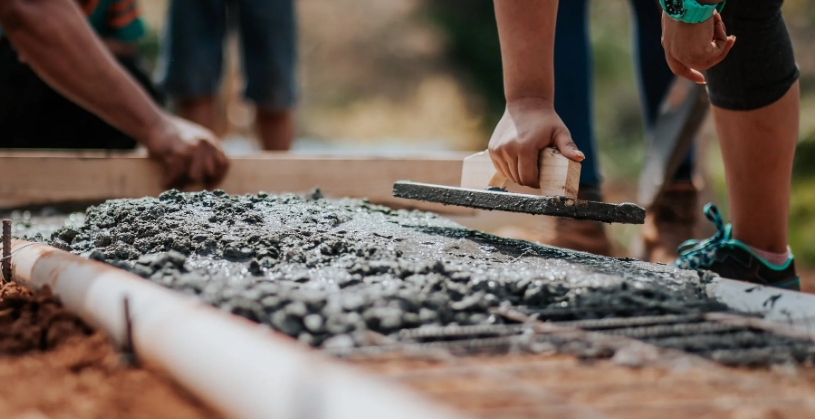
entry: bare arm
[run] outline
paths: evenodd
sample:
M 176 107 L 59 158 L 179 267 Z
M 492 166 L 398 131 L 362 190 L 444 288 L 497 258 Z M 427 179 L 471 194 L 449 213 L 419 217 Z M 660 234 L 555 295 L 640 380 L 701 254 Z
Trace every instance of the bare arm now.
M 147 94 L 117 62 L 93 31 L 73 0 L 0 0 L 0 25 L 19 55 L 51 87 L 69 99 L 98 116 L 144 145 L 165 167 L 167 186 L 180 186 L 186 183 L 213 184 L 220 180 L 226 172 L 228 163 L 213 134 L 205 129 L 166 114 L 153 102 Z
M 567 128 L 554 110 L 554 42 L 558 0 L 494 0 L 502 54 L 505 92 L 507 104 L 505 113 L 495 129 L 489 143 L 490 156 L 497 170 L 507 178 L 518 184 L 535 188 L 539 187 L 538 156 L 543 147 L 556 146 L 564 156 L 576 161 L 581 161 L 586 157 L 576 147 Z
M 0 0 L 0 25 L 22 59 L 44 80 L 53 88 L 74 102 L 87 109 L 134 138 L 149 148 L 154 147 L 150 141 L 162 127 L 164 119 L 163 114 L 147 95 L 117 63 L 92 30 L 75 2 L 63 0 Z
M 102 39 L 102 41 L 106 47 L 114 56 L 119 57 L 135 57 L 138 52 L 138 48 L 137 43 L 133 42 L 126 43 L 113 39 Z
M 735 36 L 727 36 L 725 25 L 721 16 L 718 12 L 714 12 L 713 17 L 703 22 L 691 24 L 674 20 L 668 14 L 663 12 L 662 17 L 662 43 L 666 56 L 666 61 L 674 74 L 698 83 L 705 83 L 705 77 L 702 72 L 707 70 L 724 60 L 734 45 L 736 40 Z M 703 4 L 711 5 L 720 3 L 724 0 L 696 0 Z
M 505 95 L 508 102 L 523 98 L 537 98 L 554 101 L 554 49 L 555 27 L 559 0 L 494 0 L 495 10 L 500 40 L 503 64 Z

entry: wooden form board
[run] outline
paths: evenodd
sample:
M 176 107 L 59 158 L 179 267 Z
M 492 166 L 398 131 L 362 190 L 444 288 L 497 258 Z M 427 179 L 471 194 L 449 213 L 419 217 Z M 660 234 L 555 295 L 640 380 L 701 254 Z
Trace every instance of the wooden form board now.
M 405 180 L 455 186 L 460 185 L 463 154 L 452 153 L 444 156 L 430 157 L 325 156 L 283 153 L 260 153 L 252 156 L 230 157 L 230 171 L 222 183 L 216 186 L 230 194 L 304 192 L 318 186 L 326 197 L 367 197 L 373 202 L 397 207 L 414 208 L 450 214 L 473 214 L 475 210 L 406 200 L 392 197 L 392 189 L 394 181 Z M 95 201 L 117 198 L 134 198 L 157 195 L 164 191 L 161 182 L 162 170 L 159 164 L 138 153 L 116 154 L 97 152 L 44 152 L 10 151 L 0 153 L 0 209 L 64 202 Z

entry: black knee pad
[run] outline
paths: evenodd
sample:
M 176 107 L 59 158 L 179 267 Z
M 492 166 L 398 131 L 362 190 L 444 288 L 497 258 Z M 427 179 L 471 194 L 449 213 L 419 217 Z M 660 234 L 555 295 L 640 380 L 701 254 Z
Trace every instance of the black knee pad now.
M 799 72 L 795 61 L 791 41 L 781 11 L 783 0 L 728 0 L 722 14 L 728 35 L 735 35 L 737 40 L 729 54 L 722 62 L 707 71 L 709 96 L 712 104 L 724 109 L 745 111 L 760 108 L 774 103 L 786 93 L 799 77 Z

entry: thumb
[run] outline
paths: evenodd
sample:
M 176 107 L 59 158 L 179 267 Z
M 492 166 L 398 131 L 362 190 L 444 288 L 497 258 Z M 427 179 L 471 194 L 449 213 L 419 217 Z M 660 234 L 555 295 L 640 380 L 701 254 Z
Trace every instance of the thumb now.
M 566 128 L 555 130 L 554 137 L 554 144 L 560 152 L 562 154 L 566 157 L 574 161 L 579 162 L 583 161 L 585 159 L 585 155 L 577 147 L 573 141 L 570 133 Z
M 698 84 L 706 84 L 706 79 L 702 73 L 687 66 L 676 60 L 669 55 L 666 54 L 666 60 L 670 68 L 675 75 L 685 78 Z

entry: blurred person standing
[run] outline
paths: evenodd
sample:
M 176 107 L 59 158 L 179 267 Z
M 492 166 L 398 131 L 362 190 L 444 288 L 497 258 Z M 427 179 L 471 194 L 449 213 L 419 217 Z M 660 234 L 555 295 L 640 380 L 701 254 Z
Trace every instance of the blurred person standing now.
M 555 90 L 561 94 L 555 96 L 555 110 L 569 129 L 576 146 L 587 156 L 582 165 L 579 193 L 579 198 L 595 201 L 603 201 L 600 172 L 593 120 L 593 69 L 589 23 L 589 0 L 568 0 L 559 2 L 554 50 Z M 658 2 L 651 0 L 629 0 L 633 13 L 633 50 L 645 130 L 652 130 L 661 105 L 668 93 L 675 77 L 667 63 L 660 40 L 662 31 L 660 19 L 662 10 Z M 666 263 L 675 259 L 676 249 L 684 241 L 691 238 L 696 220 L 697 192 L 691 181 L 693 170 L 693 156 L 691 152 L 680 166 L 671 185 L 667 187 L 664 197 L 649 216 L 643 237 L 645 254 L 639 256 L 646 260 Z M 602 222 L 557 218 L 555 235 L 548 244 L 603 255 L 611 255 L 612 247 Z
M 162 39 L 158 77 L 159 83 L 172 100 L 178 115 L 214 130 L 217 123 L 217 93 L 221 82 L 224 64 L 224 46 L 228 31 L 237 30 L 240 38 L 242 69 L 246 81 L 244 96 L 256 106 L 256 128 L 263 149 L 281 151 L 290 149 L 294 134 L 294 120 L 293 109 L 296 99 L 296 21 L 294 0 L 170 0 L 168 23 Z

